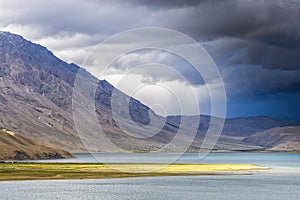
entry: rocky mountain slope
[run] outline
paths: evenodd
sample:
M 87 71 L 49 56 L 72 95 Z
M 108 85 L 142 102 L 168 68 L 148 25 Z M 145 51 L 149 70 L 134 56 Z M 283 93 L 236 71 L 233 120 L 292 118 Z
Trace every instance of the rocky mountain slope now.
M 11 131 L 5 129 L 1 129 L 0 132 L 0 160 L 17 160 L 34 159 L 38 159 L 61 158 L 69 158 L 73 156 L 67 152 L 62 150 L 58 148 L 47 146 L 38 142 L 25 138 Z
M 278 127 L 266 130 L 266 131 L 259 132 L 245 138 L 244 141 L 245 142 L 250 144 L 254 144 L 266 147 L 268 150 L 281 151 L 294 151 L 292 150 L 300 151 L 300 126 L 287 126 L 285 127 Z
M 97 84 L 95 95 L 95 111 L 98 124 L 88 124 L 81 128 L 85 131 L 85 136 L 90 142 L 90 151 L 103 151 L 97 142 L 97 125 L 101 125 L 107 139 L 117 146 L 130 151 L 142 152 L 160 149 L 168 144 L 175 138 L 177 142 L 167 147 L 166 151 L 178 151 L 183 147 L 185 142 L 191 139 L 189 127 L 182 127 L 185 133 L 176 139 L 179 125 L 182 117 L 191 123 L 195 121 L 195 116 L 179 116 L 168 117 L 164 124 L 165 119 L 157 115 L 145 105 L 117 90 L 105 80 L 98 80 L 75 64 L 67 64 L 55 56 L 44 47 L 26 40 L 22 36 L 0 31 L 0 126 L 11 130 L 25 137 L 62 148 L 74 152 L 86 151 L 82 136 L 78 134 L 73 121 L 72 104 L 72 94 L 76 75 L 79 70 L 83 85 L 93 82 Z M 261 117 L 247 117 L 226 120 L 224 130 L 220 139 L 214 149 L 219 150 L 250 150 L 265 149 L 264 145 L 245 142 L 245 137 L 271 128 L 300 125 L 299 122 L 284 121 Z M 128 106 L 122 103 L 124 99 L 129 101 L 129 116 L 125 116 L 122 112 L 118 113 L 119 118 L 127 127 L 126 131 L 118 125 L 112 114 L 111 103 L 111 97 L 114 90 L 118 96 L 120 108 Z M 204 134 L 210 122 L 210 116 L 201 116 L 197 135 L 188 151 L 197 151 L 201 145 Z M 78 114 L 88 122 L 92 118 L 84 109 Z M 156 135 L 150 133 L 157 131 L 155 127 L 164 127 Z M 151 124 L 150 115 L 153 122 L 152 127 L 146 126 Z M 78 99 L 78 105 L 84 104 Z
M 73 86 L 79 67 L 73 64 L 68 64 L 59 59 L 44 47 L 26 40 L 20 36 L 6 32 L 0 32 L 0 125 L 24 136 L 71 151 L 86 151 L 80 137 L 75 129 L 72 116 L 72 96 Z M 95 97 L 96 110 L 98 121 L 109 138 L 123 147 L 139 151 L 143 151 L 146 146 L 154 146 L 155 148 L 164 143 L 157 138 L 166 139 L 166 135 L 163 136 L 159 135 L 156 138 L 140 139 L 133 138 L 124 133 L 116 124 L 112 116 L 110 100 L 114 87 L 104 80 L 100 80 L 97 85 Z M 130 117 L 141 126 L 145 124 L 149 123 L 149 112 L 155 115 L 148 107 L 120 92 L 119 91 L 120 99 L 130 98 Z M 82 76 L 87 82 L 99 81 L 94 77 L 85 71 Z M 95 146 L 93 150 L 98 151 L 99 147 Z M 162 120 L 159 116 L 155 116 L 158 120 Z

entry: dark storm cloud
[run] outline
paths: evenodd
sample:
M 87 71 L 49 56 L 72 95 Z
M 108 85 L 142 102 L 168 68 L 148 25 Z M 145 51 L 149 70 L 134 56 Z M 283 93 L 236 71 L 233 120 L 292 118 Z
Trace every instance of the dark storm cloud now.
M 206 48 L 210 52 L 220 65 L 230 66 L 235 65 L 259 65 L 265 68 L 269 69 L 276 68 L 274 69 L 291 70 L 296 70 L 300 68 L 300 49 L 290 48 L 284 48 L 264 43 L 264 42 L 254 40 L 235 38 L 219 38 L 207 43 Z
M 220 69 L 229 92 L 234 98 L 243 96 L 264 95 L 275 93 L 290 92 L 300 91 L 300 72 L 299 68 L 300 64 L 299 59 L 300 53 L 294 49 L 288 49 L 270 45 L 257 41 L 234 38 L 220 38 L 213 41 L 206 43 L 205 47 L 215 60 Z
M 259 39 L 263 39 L 272 36 L 282 36 L 297 39 L 299 39 L 300 21 L 299 23 L 300 11 L 299 13 L 300 5 L 300 1 L 294 1 L 262 0 L 260 1 L 232 0 L 227 1 L 205 1 L 195 7 L 194 14 L 195 18 L 190 20 L 185 20 L 187 24 L 191 23 L 195 28 L 195 34 L 206 35 L 209 37 L 218 36 L 224 36 L 248 38 Z
M 287 1 L 269 0 L 253 1 L 241 0 L 213 1 L 209 0 L 205 1 L 141 1 L 137 0 L 129 1 L 101 1 L 91 0 L 85 1 L 67 0 L 63 1 L 55 0 L 43 2 L 39 1 L 30 1 L 28 2 L 13 0 L 0 3 L 1 15 L 1 25 L 18 24 L 42 27 L 43 34 L 72 34 L 75 32 L 90 34 L 96 34 L 100 33 L 113 34 L 126 29 L 147 26 L 160 26 L 172 28 L 181 31 L 199 39 L 204 38 L 213 38 L 226 36 L 260 40 L 274 44 L 286 45 L 291 44 L 293 40 L 299 40 L 300 19 L 300 2 L 291 0 Z
M 273 68 L 285 70 L 294 70 L 300 68 L 300 30 L 300 1 L 289 0 L 289 1 L 270 0 L 258 1 L 236 0 L 229 0 L 227 1 L 202 1 L 192 2 L 189 6 L 185 5 L 168 9 L 164 12 L 152 16 L 153 21 L 166 26 L 186 33 L 199 40 L 212 40 L 212 41 L 221 39 L 225 40 L 222 45 L 217 47 L 221 54 L 227 54 L 227 50 L 233 55 L 242 50 L 244 51 L 241 55 L 227 65 L 244 64 L 258 65 L 269 69 Z M 168 5 L 179 5 L 165 2 L 160 6 L 163 9 L 169 8 Z M 158 6 L 159 2 L 154 5 Z
M 259 95 L 284 92 L 289 93 L 300 91 L 300 34 L 300 0 L 294 0 L 229 0 L 219 1 L 215 0 L 193 1 L 157 1 L 136 0 L 128 1 L 103 1 L 91 0 L 83 1 L 69 0 L 33 1 L 12 0 L 8 1 L 0 1 L 0 27 L 24 35 L 30 40 L 42 41 L 46 44 L 52 45 L 52 49 L 61 55 L 69 54 L 65 57 L 75 60 L 82 60 L 82 52 L 73 53 L 77 49 L 81 49 L 103 40 L 114 34 L 133 28 L 152 26 L 171 28 L 184 33 L 203 43 L 219 67 L 224 79 L 229 93 L 234 93 L 234 97 L 245 95 Z M 182 69 L 183 73 L 193 79 L 193 71 Z M 156 76 L 168 80 L 168 74 L 156 74 Z
M 198 5 L 203 1 L 199 0 L 190 0 L 186 1 L 180 0 L 150 0 L 152 1 L 146 0 L 131 0 L 128 2 L 134 5 L 139 5 L 143 6 L 159 8 L 164 9 L 169 8 L 173 8 L 187 6 L 194 6 Z

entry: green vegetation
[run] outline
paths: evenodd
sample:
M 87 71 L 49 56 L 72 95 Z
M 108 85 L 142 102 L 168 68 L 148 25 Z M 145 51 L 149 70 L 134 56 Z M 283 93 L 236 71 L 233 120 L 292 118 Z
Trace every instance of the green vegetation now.
M 178 176 L 182 175 L 186 176 L 191 175 L 204 175 L 226 173 L 246 173 L 266 170 L 269 168 L 248 164 L 173 164 L 169 165 L 159 164 L 110 164 L 88 163 L 84 163 L 80 164 L 76 163 L 0 163 L 0 181 L 9 180 L 30 180 L 53 179 L 85 179 L 108 178 L 136 177 L 157 176 Z

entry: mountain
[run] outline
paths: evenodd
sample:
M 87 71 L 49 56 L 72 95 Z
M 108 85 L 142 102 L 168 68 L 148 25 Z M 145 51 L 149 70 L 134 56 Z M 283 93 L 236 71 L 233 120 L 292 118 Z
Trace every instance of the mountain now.
M 283 120 L 275 119 L 264 116 L 250 116 L 252 117 L 247 117 L 227 118 L 225 121 L 224 126 L 222 131 L 222 135 L 237 137 L 243 137 L 248 136 L 261 131 L 270 129 L 275 127 L 294 126 L 300 126 L 300 122 L 295 121 Z M 201 114 L 200 119 L 199 128 L 198 126 L 199 131 L 206 132 L 209 126 L 211 119 L 211 117 L 206 115 L 202 115 Z M 176 123 L 179 124 L 181 117 L 182 116 L 170 116 L 169 115 L 168 120 Z M 199 116 L 187 116 L 189 121 L 194 121 Z
M 0 126 L 30 139 L 54 146 L 73 152 L 87 152 L 85 145 L 89 146 L 89 151 L 102 152 L 105 145 L 110 148 L 109 142 L 115 146 L 131 151 L 140 152 L 154 151 L 163 148 L 163 151 L 172 152 L 185 150 L 188 141 L 194 141 L 187 151 L 198 151 L 202 144 L 203 139 L 210 122 L 210 116 L 200 116 L 200 124 L 195 139 L 191 133 L 191 128 L 198 116 L 172 116 L 165 118 L 155 114 L 151 109 L 135 99 L 128 96 L 115 88 L 105 80 L 99 80 L 75 64 L 69 64 L 59 59 L 43 46 L 31 42 L 18 35 L 6 32 L 0 32 Z M 214 148 L 218 150 L 255 150 L 266 149 L 264 145 L 245 142 L 245 137 L 275 127 L 293 126 L 300 125 L 299 122 L 277 120 L 264 117 L 244 117 L 240 118 L 227 119 L 220 139 Z M 90 84 L 95 84 L 94 102 L 85 101 L 85 96 L 91 95 L 91 91 L 87 89 Z M 79 95 L 73 90 L 77 75 L 81 79 L 80 85 L 83 89 Z M 75 126 L 73 118 L 79 117 L 82 122 L 80 128 L 84 133 L 79 135 Z M 97 122 L 91 123 L 93 116 L 87 110 L 94 104 Z M 108 142 L 103 141 L 97 132 L 100 124 Z M 114 104 L 114 111 L 111 104 L 112 94 L 116 94 L 118 101 Z M 72 104 L 80 109 L 74 117 Z M 73 92 L 80 97 L 72 102 L 72 96 Z M 182 119 L 189 125 L 181 126 Z M 129 114 L 124 113 L 124 108 L 128 108 Z M 179 127 L 183 134 L 177 134 Z M 118 151 L 116 148 L 111 151 Z M 125 103 L 129 101 L 129 106 Z
M 278 127 L 270 129 L 265 131 L 259 132 L 245 138 L 243 142 L 251 144 L 256 144 L 261 146 L 265 146 L 268 150 L 279 151 L 300 151 L 300 126 L 288 126 L 284 127 Z
M 223 134 L 233 136 L 248 136 L 255 133 L 259 131 L 267 130 L 275 127 L 294 126 L 299 126 L 300 122 L 295 121 L 283 120 L 275 119 L 264 116 L 257 116 L 253 117 L 243 117 L 228 119 L 226 120 L 225 125 L 223 130 Z
M 57 148 L 53 147 L 47 146 L 38 142 L 25 138 L 11 131 L 5 129 L 1 129 L 3 130 L 0 130 L 0 160 L 17 160 L 34 159 L 38 159 L 61 158 L 69 158 L 73 156 L 67 152 Z
M 0 125 L 4 127 L 31 139 L 56 146 L 60 146 L 67 150 L 84 149 L 80 142 L 80 140 L 73 127 L 73 122 L 71 112 L 71 104 L 72 84 L 77 71 L 78 67 L 74 65 L 68 65 L 60 60 L 44 47 L 30 42 L 18 35 L 5 32 L 0 32 L 0 112 L 1 114 Z
M 294 121 L 284 120 L 280 120 L 267 117 L 263 116 L 252 116 L 250 117 L 245 117 L 231 118 L 225 119 L 223 129 L 218 142 L 215 146 L 214 149 L 218 151 L 222 150 L 245 151 L 259 151 L 268 148 L 267 141 L 268 143 L 268 138 L 261 138 L 263 142 L 256 141 L 250 142 L 244 138 L 250 137 L 254 134 L 264 131 L 273 130 L 273 128 L 278 128 L 290 126 L 300 126 L 300 122 Z M 196 149 L 200 146 L 199 141 L 203 141 L 203 139 L 210 125 L 211 117 L 206 115 L 201 115 L 199 124 L 198 129 L 198 133 L 196 136 L 196 140 L 194 143 L 196 147 L 191 149 Z M 182 116 L 169 116 L 168 121 L 179 126 Z M 184 116 L 188 122 L 186 123 L 189 124 L 198 119 L 198 116 Z M 300 132 L 295 132 L 295 134 L 300 134 Z
M 0 32 L 0 39 L 0 126 L 4 127 L 31 139 L 38 140 L 44 143 L 54 145 L 73 152 L 86 151 L 86 149 L 74 126 L 72 112 L 72 95 L 75 78 L 77 73 L 80 68 L 74 64 L 68 64 L 59 59 L 44 47 L 26 40 L 21 36 L 6 32 Z M 108 138 L 124 148 L 125 147 L 131 150 L 144 151 L 145 146 L 153 146 L 153 148 L 158 148 L 163 145 L 169 136 L 175 133 L 159 134 L 154 138 L 140 139 L 130 137 L 119 128 L 112 116 L 111 103 L 111 97 L 114 87 L 104 80 L 98 80 L 87 72 L 84 71 L 81 75 L 85 83 L 93 82 L 97 82 L 95 98 L 95 103 L 97 118 Z M 130 116 L 141 128 L 149 123 L 149 112 L 159 121 L 163 121 L 162 117 L 158 116 L 146 106 L 134 99 L 118 91 L 119 99 L 129 99 Z M 97 151 L 102 150 L 96 143 L 92 150 Z M 124 121 L 129 121 L 125 117 Z M 84 117 L 88 119 L 89 115 Z M 88 129 L 92 128 L 87 126 Z

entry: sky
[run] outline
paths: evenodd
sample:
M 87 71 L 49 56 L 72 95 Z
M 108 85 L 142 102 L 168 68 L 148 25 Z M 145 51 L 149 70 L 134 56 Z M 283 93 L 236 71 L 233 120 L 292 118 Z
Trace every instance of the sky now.
M 192 1 L 157 1 L 135 0 L 129 1 L 63 0 L 50 0 L 46 1 L 32 0 L 12 0 L 8 1 L 0 1 L 0 30 L 19 34 L 27 39 L 45 46 L 57 56 L 66 62 L 78 64 L 93 73 L 101 79 L 105 79 L 123 91 L 133 96 L 152 108 L 161 115 L 190 114 L 197 114 L 194 105 L 190 105 L 188 89 L 192 88 L 198 97 L 201 114 L 210 114 L 210 92 L 218 93 L 219 87 L 215 87 L 215 91 L 208 91 L 204 81 L 188 62 L 169 52 L 153 49 L 133 51 L 123 55 L 113 62 L 108 73 L 104 76 L 97 75 L 95 64 L 83 65 L 85 60 L 97 45 L 116 34 L 135 28 L 152 27 L 160 27 L 175 30 L 192 38 L 204 47 L 216 64 L 222 77 L 226 91 L 227 117 L 262 115 L 283 119 L 300 120 L 300 0 L 262 0 L 258 1 L 242 0 L 232 0 L 218 1 L 214 0 Z M 124 41 L 110 45 L 109 52 L 127 45 Z M 187 108 L 183 114 L 175 98 L 182 98 L 182 104 Z M 127 71 L 139 65 L 146 65 L 143 70 Z M 127 84 L 118 84 L 126 76 Z M 143 40 L 146 36 L 137 36 L 136 41 Z M 134 93 L 130 92 L 133 87 L 137 87 Z M 172 67 L 167 70 L 160 65 Z M 146 86 L 138 88 L 141 84 Z M 155 65 L 150 63 L 161 63 Z

